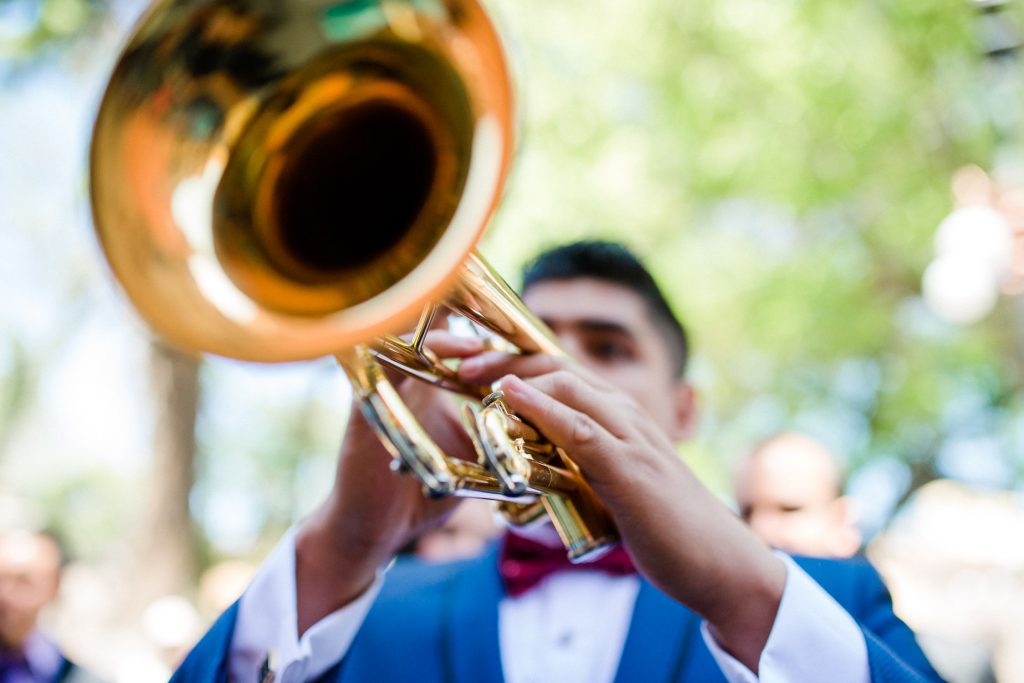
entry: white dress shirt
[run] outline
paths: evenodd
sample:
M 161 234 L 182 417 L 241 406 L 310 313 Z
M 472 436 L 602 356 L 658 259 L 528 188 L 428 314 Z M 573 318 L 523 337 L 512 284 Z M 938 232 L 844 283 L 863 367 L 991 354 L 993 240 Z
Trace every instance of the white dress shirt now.
M 524 595 L 503 598 L 499 606 L 499 637 L 505 683 L 612 683 L 617 671 L 639 586 L 636 576 L 619 577 L 586 570 L 552 574 Z M 334 665 L 346 653 L 379 591 L 383 578 L 382 573 L 364 595 L 313 625 L 299 638 L 297 632 L 295 572 L 295 535 L 293 529 L 279 543 L 241 599 L 230 653 L 232 682 L 255 683 L 263 660 L 270 652 L 277 683 L 297 683 L 315 679 Z M 800 681 L 804 683 L 867 683 L 870 679 L 866 644 L 857 623 L 838 603 L 788 557 L 779 553 L 787 568 L 787 578 L 776 619 L 759 661 L 759 677 L 721 648 L 703 623 L 700 632 L 729 683 Z

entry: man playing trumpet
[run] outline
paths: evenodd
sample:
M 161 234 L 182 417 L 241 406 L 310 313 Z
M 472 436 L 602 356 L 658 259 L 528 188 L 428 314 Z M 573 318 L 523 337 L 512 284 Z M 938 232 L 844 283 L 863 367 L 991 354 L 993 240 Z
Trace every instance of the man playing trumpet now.
M 906 626 L 893 615 L 889 595 L 875 572 L 865 563 L 796 559 L 773 552 L 699 482 L 677 455 L 674 443 L 687 437 L 695 417 L 693 390 L 685 378 L 688 338 L 649 274 L 630 252 L 618 244 L 585 241 L 543 253 L 526 271 L 522 299 L 552 329 L 573 360 L 541 355 L 520 356 L 485 350 L 484 342 L 435 331 L 428 344 L 438 356 L 459 360 L 459 378 L 481 386 L 499 382 L 508 406 L 573 458 L 610 512 L 623 539 L 623 548 L 590 565 L 569 566 L 551 526 L 508 531 L 498 546 L 476 560 L 430 568 L 385 570 L 397 551 L 452 510 L 457 500 L 425 500 L 415 479 L 395 476 L 388 468 L 389 457 L 364 419 L 352 417 L 342 446 L 334 489 L 320 508 L 281 542 L 238 604 L 228 611 L 185 661 L 174 680 L 385 681 L 551 681 L 589 683 L 668 681 L 913 681 L 938 679 Z M 472 453 L 451 398 L 417 381 L 402 381 L 399 391 L 446 453 Z

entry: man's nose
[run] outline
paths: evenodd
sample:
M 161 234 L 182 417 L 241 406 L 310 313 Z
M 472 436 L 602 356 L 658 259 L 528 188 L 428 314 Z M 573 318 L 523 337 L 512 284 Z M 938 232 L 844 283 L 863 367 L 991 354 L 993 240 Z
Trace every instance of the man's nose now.
M 563 350 L 573 359 L 585 367 L 594 371 L 595 367 L 594 359 L 587 354 L 586 346 L 582 342 L 579 336 L 571 333 L 563 333 L 556 336 Z
M 579 342 L 575 335 L 563 332 L 555 335 L 559 344 L 567 353 L 575 358 L 579 358 L 581 349 Z

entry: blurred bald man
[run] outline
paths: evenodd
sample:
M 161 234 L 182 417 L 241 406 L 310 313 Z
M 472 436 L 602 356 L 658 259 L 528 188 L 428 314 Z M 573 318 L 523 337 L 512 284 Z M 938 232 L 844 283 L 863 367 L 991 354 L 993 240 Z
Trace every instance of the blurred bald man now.
M 55 539 L 46 534 L 21 531 L 0 534 L 0 683 L 82 683 L 98 681 L 95 677 L 66 658 L 55 643 L 40 632 L 37 625 L 39 615 L 43 608 L 56 599 L 59 590 L 62 553 Z
M 493 504 L 489 501 L 478 499 L 470 499 L 463 502 L 446 520 L 439 528 L 431 530 L 419 537 L 413 545 L 413 554 L 421 560 L 434 563 L 447 562 L 477 557 L 485 551 L 488 543 L 503 531 L 495 522 L 495 510 Z
M 856 553 L 861 543 L 861 534 L 852 523 L 847 499 L 840 495 L 840 474 L 836 457 L 821 443 L 805 435 L 793 432 L 783 432 L 770 437 L 754 448 L 741 465 L 736 480 L 736 496 L 742 517 L 763 540 L 772 546 L 791 553 L 823 557 L 848 557 Z

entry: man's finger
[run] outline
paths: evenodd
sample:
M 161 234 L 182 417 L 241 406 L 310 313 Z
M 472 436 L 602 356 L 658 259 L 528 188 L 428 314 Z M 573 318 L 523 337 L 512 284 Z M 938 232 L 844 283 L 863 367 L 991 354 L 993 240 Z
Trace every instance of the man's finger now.
M 561 371 L 572 372 L 596 390 L 612 392 L 613 388 L 597 375 L 568 357 L 545 354 L 534 354 L 522 355 L 491 351 L 468 358 L 460 364 L 459 377 L 464 381 L 476 384 L 490 384 L 507 375 L 514 375 L 521 378 L 528 379 Z
M 587 473 L 600 479 L 608 474 L 614 437 L 591 417 L 572 408 L 516 377 L 511 375 L 502 379 L 501 385 L 509 407 L 537 428 L 548 440 L 564 449 Z
M 469 336 L 457 336 L 445 330 L 429 330 L 424 337 L 424 345 L 440 358 L 444 359 L 451 358 L 466 358 L 483 352 L 485 348 L 485 342 L 481 337 Z
M 591 382 L 589 378 L 567 370 L 560 370 L 555 372 L 526 380 L 527 384 L 575 410 L 592 418 L 607 431 L 618 438 L 625 438 L 628 417 L 623 402 L 615 399 L 617 395 L 606 391 L 601 387 Z
M 467 359 L 460 364 L 459 373 L 460 379 L 477 384 L 486 384 L 494 382 L 506 375 L 513 374 L 519 377 L 533 377 L 555 371 L 564 367 L 571 362 L 567 358 L 543 354 L 520 355 L 496 351 L 489 351 Z

